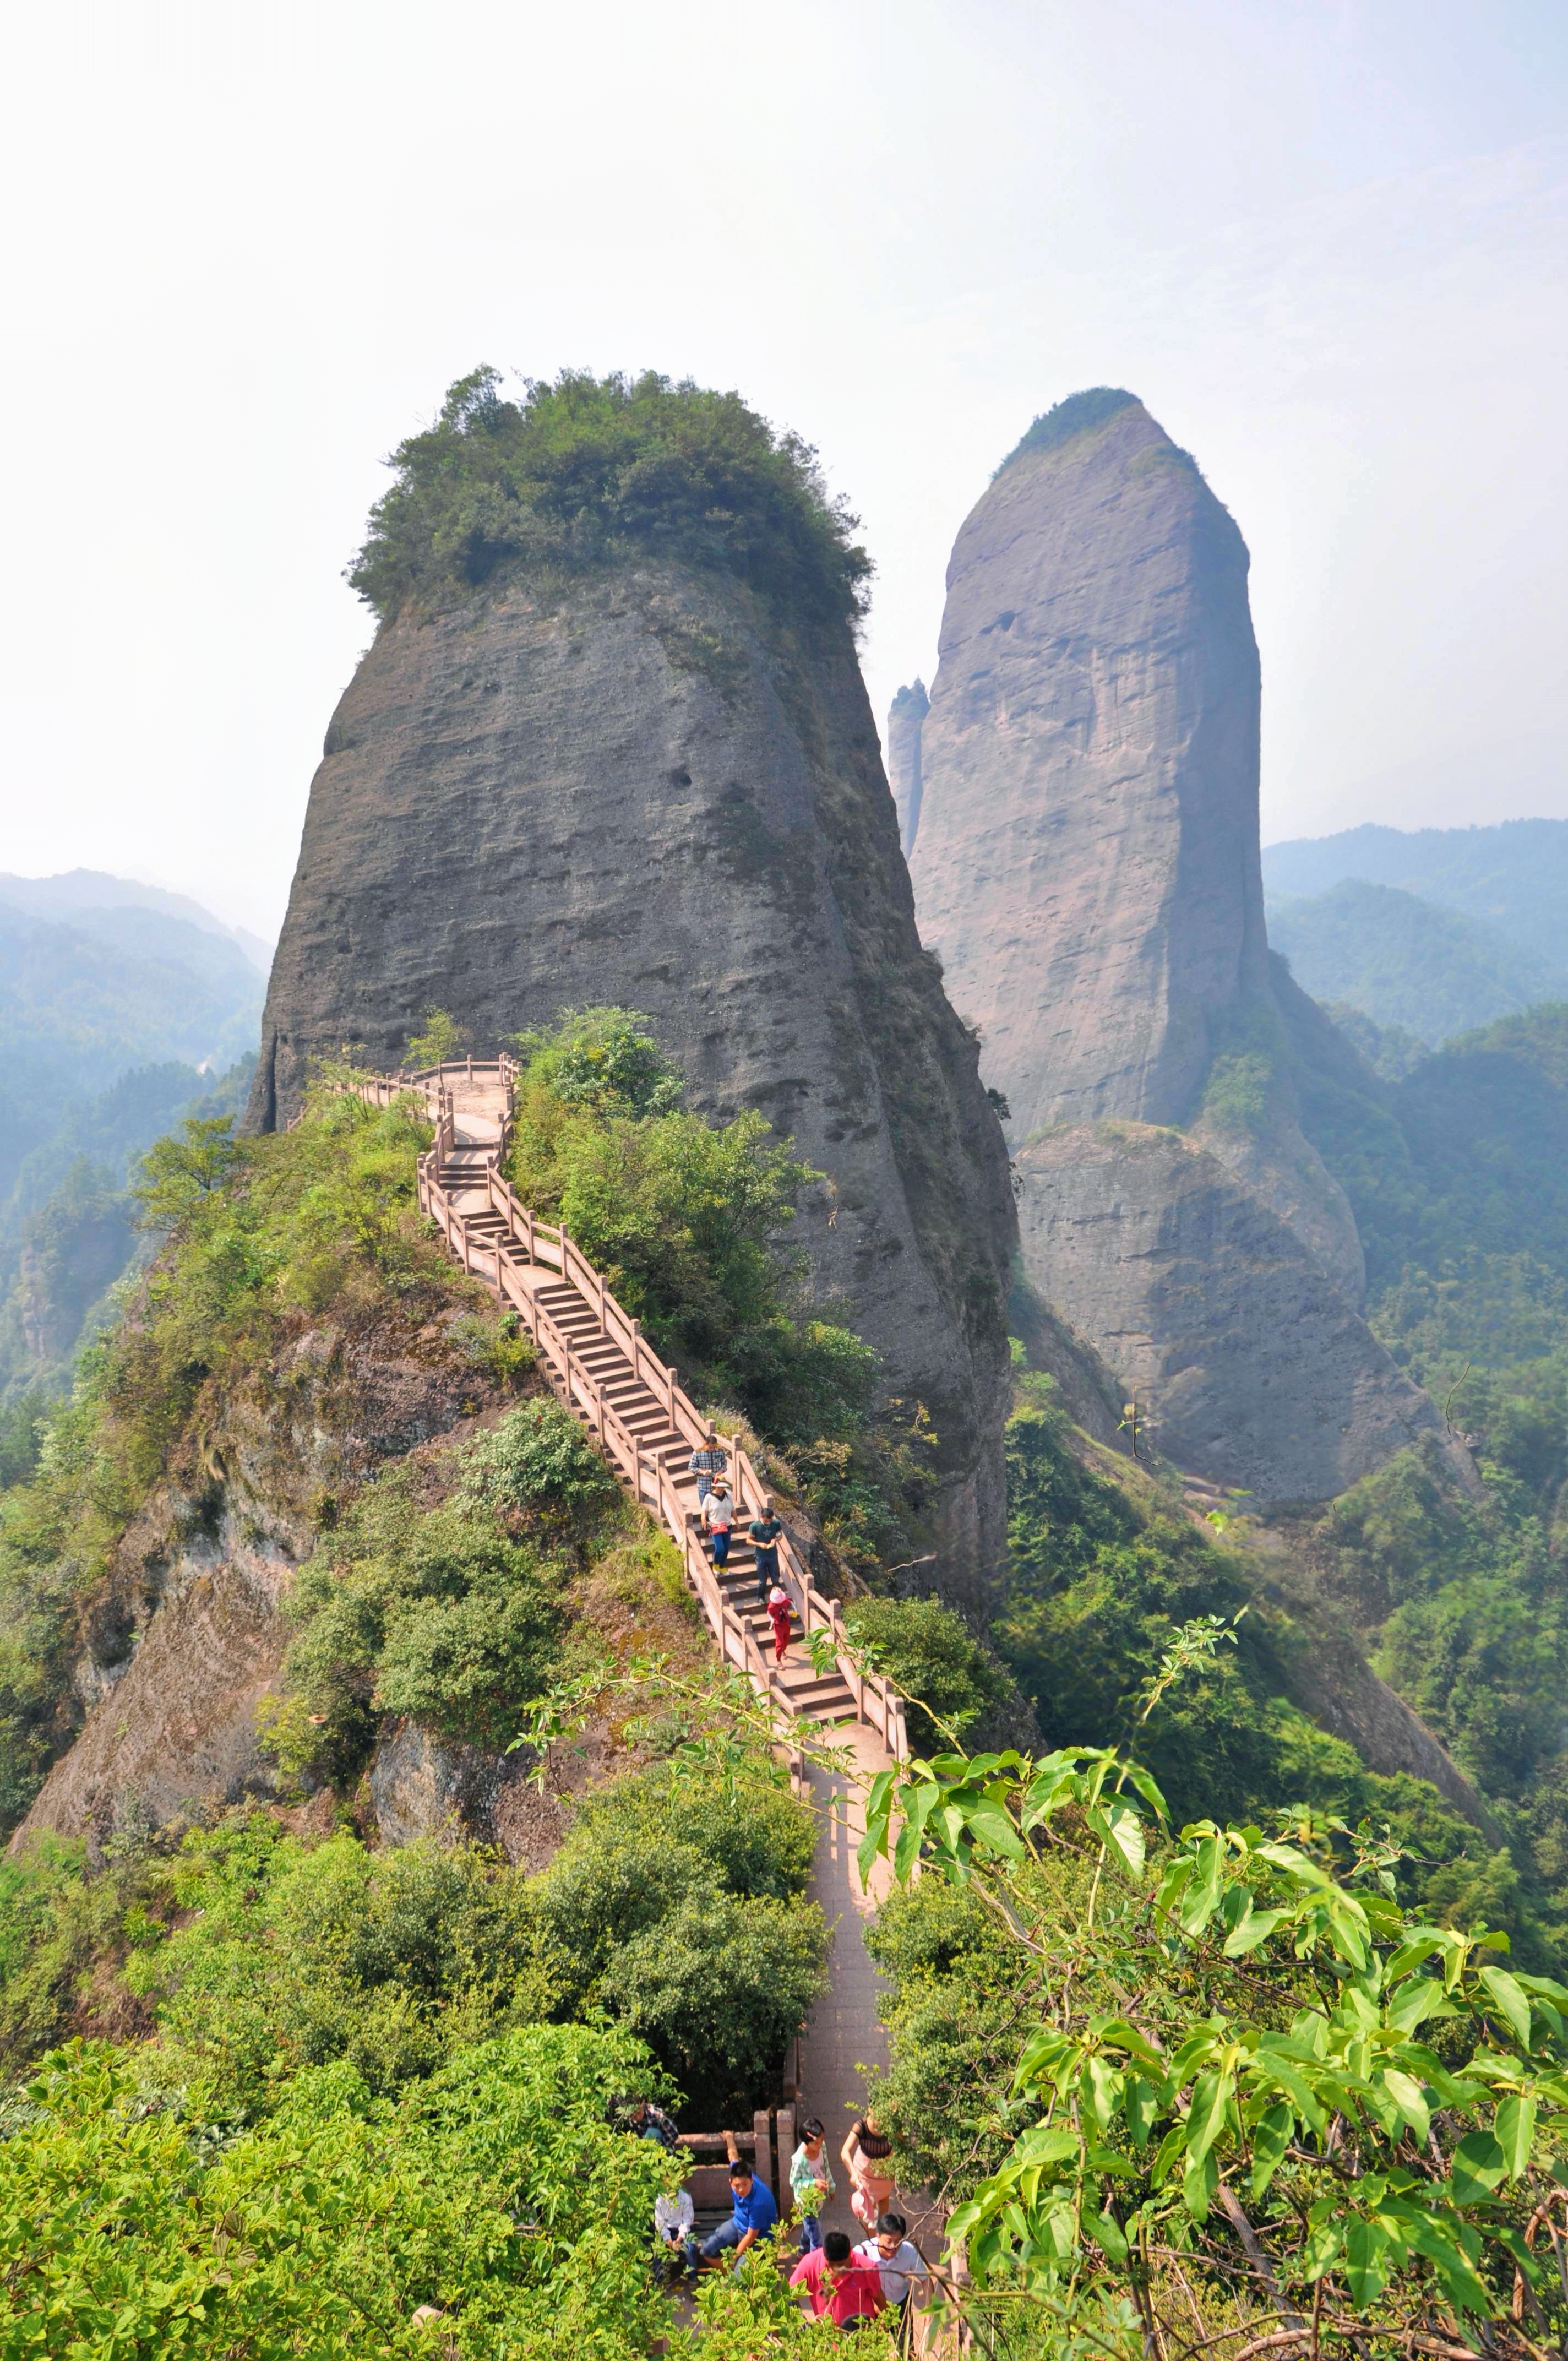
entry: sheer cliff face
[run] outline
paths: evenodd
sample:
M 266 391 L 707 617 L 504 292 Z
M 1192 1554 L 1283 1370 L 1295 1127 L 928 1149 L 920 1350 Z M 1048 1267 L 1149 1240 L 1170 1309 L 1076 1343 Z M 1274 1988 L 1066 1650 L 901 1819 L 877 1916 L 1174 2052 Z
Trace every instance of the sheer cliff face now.
M 1057 1122 L 1117 1116 L 1166 1124 L 1192 1114 L 1214 1050 L 1243 1010 L 1267 998 L 1257 822 L 1259 671 L 1246 595 L 1247 552 L 1235 524 L 1165 433 L 1130 396 L 1108 419 L 1011 459 L 963 524 L 949 566 L 938 669 L 920 743 L 922 797 L 911 859 L 924 939 L 939 952 L 954 1005 L 983 1031 L 987 1079 L 1005 1094 L 1020 1137 Z
M 961 528 L 949 570 L 940 661 L 919 745 L 920 808 L 910 861 L 923 939 L 939 954 L 955 1007 L 981 1032 L 984 1079 L 1010 1103 L 1026 1277 L 1137 1397 L 1170 1457 L 1274 1500 L 1325 1498 L 1439 1422 L 1357 1317 L 1365 1269 L 1349 1204 L 1299 1126 L 1288 1033 L 1270 976 L 1261 893 L 1258 821 L 1259 668 L 1247 603 L 1245 544 L 1193 466 L 1133 397 L 1102 390 L 1063 404 L 1026 435 Z
M 883 1355 L 888 1393 L 926 1402 L 942 1444 L 941 1584 L 981 1605 L 1002 1552 L 1003 1508 L 1001 1438 L 1007 1379 L 1001 1290 L 1015 1231 L 1003 1142 L 977 1076 L 976 1055 L 918 941 L 892 800 L 848 627 L 798 642 L 764 624 L 744 594 L 678 571 L 608 574 L 549 598 L 517 581 L 431 620 L 400 618 L 381 631 L 338 708 L 311 794 L 298 872 L 270 984 L 250 1122 L 264 1128 L 289 1120 L 312 1054 L 353 1042 L 368 1061 L 393 1066 L 427 1007 L 449 1007 L 485 1049 L 573 1005 L 623 1004 L 646 1011 L 686 1075 L 689 1103 L 718 1117 L 755 1106 L 828 1179 L 805 1201 L 789 1242 L 806 1252 L 816 1302 L 846 1317 Z

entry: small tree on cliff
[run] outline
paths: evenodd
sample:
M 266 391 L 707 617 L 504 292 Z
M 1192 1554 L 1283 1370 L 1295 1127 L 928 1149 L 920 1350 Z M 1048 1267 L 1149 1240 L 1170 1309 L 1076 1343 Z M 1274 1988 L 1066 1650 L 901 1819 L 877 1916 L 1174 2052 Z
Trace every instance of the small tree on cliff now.
M 433 1006 L 425 1012 L 422 1030 L 410 1037 L 404 1049 L 404 1067 L 417 1072 L 465 1056 L 472 1045 L 472 1035 L 468 1029 L 460 1026 L 447 1009 Z

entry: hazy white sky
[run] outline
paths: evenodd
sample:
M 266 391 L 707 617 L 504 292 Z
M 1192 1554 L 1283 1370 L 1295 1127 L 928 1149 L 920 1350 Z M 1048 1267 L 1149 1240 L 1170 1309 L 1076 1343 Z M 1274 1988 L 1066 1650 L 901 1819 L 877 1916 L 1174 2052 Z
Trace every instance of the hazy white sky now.
M 394 0 L 230 6 L 85 3 L 11 16 L 5 81 L 6 559 L 0 625 L 0 868 L 36 873 L 82 863 L 158 879 L 264 930 L 280 918 L 321 736 L 370 628 L 342 578 L 389 449 L 468 368 L 654 367 L 728 387 L 809 436 L 861 512 L 879 572 L 865 663 L 879 717 L 897 682 L 932 667 L 948 550 L 991 469 L 1037 411 L 1086 383 L 1128 385 L 1197 457 L 1248 538 L 1265 674 L 1265 839 L 1385 818 L 1401 826 L 1568 811 L 1561 724 L 1568 480 L 1563 416 L 1568 340 L 1568 13 L 1558 0 L 845 0 L 593 8 Z

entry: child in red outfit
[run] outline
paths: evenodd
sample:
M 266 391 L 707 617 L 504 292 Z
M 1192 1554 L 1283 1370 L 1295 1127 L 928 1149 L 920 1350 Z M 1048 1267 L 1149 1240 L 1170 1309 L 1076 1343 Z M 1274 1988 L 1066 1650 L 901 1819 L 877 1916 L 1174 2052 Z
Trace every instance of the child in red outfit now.
M 768 1609 L 774 1639 L 776 1662 L 781 1664 L 784 1662 L 791 1638 L 791 1608 L 787 1595 L 779 1586 L 774 1586 L 769 1594 Z
M 872 2317 L 885 2306 L 878 2269 L 861 2263 L 852 2256 L 850 2238 L 844 2232 L 828 2231 L 820 2248 L 804 2256 L 790 2274 L 789 2286 L 805 2290 L 816 2317 L 828 2316 L 839 2327 L 859 2317 Z

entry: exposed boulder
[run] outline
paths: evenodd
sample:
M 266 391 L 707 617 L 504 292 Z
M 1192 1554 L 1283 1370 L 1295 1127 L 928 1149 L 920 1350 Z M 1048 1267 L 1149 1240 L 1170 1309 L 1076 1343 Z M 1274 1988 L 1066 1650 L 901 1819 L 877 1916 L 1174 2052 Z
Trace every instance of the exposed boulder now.
M 1175 1129 L 1110 1121 L 1098 1126 L 1061 1126 L 1030 1143 L 1017 1157 L 1025 1267 L 1048 1275 L 1053 1306 L 1117 1371 L 1161 1455 L 1251 1493 L 1262 1506 L 1328 1499 L 1422 1435 L 1435 1436 L 1466 1479 L 1469 1472 L 1429 1398 L 1406 1377 L 1284 1222 L 1211 1154 Z
M 1003 1137 L 979 1080 L 975 1046 L 944 997 L 936 963 L 921 950 L 890 796 L 848 621 L 789 630 L 742 586 L 688 568 L 628 563 L 574 577 L 514 572 L 433 613 L 405 608 L 381 630 L 334 715 L 310 797 L 300 862 L 269 994 L 251 1123 L 283 1125 L 298 1104 L 311 1055 L 352 1042 L 369 1061 L 392 1067 L 432 1004 L 451 1009 L 485 1051 L 570 1005 L 620 1003 L 646 1011 L 687 1078 L 688 1103 L 717 1117 L 756 1106 L 828 1179 L 804 1203 L 790 1243 L 805 1251 L 814 1301 L 838 1309 L 883 1356 L 888 1392 L 926 1402 L 941 1445 L 943 1584 L 981 1609 L 1003 1548 L 1006 1347 L 1002 1303 L 1015 1229 Z

